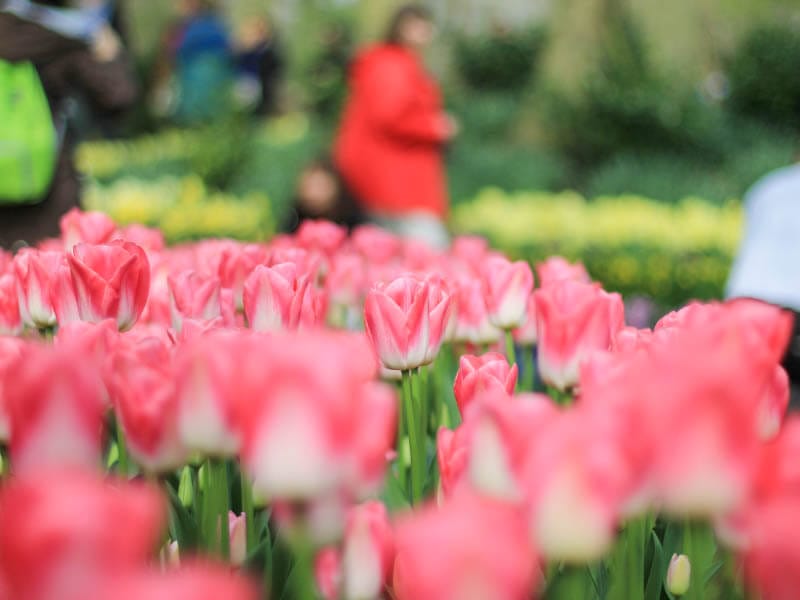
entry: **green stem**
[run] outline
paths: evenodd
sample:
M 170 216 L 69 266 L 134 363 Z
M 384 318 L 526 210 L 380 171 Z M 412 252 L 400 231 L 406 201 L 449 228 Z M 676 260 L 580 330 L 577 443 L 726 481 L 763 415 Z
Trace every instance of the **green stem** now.
M 713 531 L 709 525 L 703 522 L 691 521 L 684 526 L 683 551 L 688 556 L 691 566 L 689 591 L 681 598 L 685 600 L 705 600 L 705 578 L 713 563 L 716 547 Z
M 242 511 L 245 515 L 246 523 L 246 547 L 247 557 L 256 545 L 255 532 L 255 518 L 252 485 L 244 472 L 240 472 L 241 498 Z
M 315 600 L 318 598 L 316 590 L 314 571 L 314 552 L 313 547 L 306 538 L 296 541 L 292 544 L 295 560 L 294 567 L 291 576 L 291 588 L 293 593 L 290 597 L 300 600 Z
M 127 479 L 129 474 L 129 463 L 127 449 L 124 438 L 124 435 L 119 418 L 116 423 L 116 438 L 118 458 L 118 472 L 121 477 Z
M 225 460 L 209 458 L 206 463 L 207 480 L 208 484 L 204 496 L 204 518 L 206 546 L 209 552 L 227 561 L 230 548 L 228 522 L 229 498 L 227 466 Z
M 535 387 L 535 346 L 530 347 L 522 350 L 523 354 L 524 367 L 523 380 L 522 386 L 524 391 L 533 392 Z
M 505 332 L 506 352 L 508 361 L 510 365 L 514 365 L 517 361 L 516 354 L 512 331 L 507 329 Z
M 420 464 L 419 455 L 419 447 L 421 442 L 418 438 L 419 426 L 419 417 L 416 413 L 412 379 L 413 375 L 409 369 L 402 372 L 403 399 L 404 412 L 406 421 L 406 429 L 409 437 L 411 462 L 410 463 L 411 481 L 409 497 L 412 499 L 412 503 L 416 503 L 420 501 L 422 497 L 422 491 L 424 472 L 423 473 L 424 465 Z

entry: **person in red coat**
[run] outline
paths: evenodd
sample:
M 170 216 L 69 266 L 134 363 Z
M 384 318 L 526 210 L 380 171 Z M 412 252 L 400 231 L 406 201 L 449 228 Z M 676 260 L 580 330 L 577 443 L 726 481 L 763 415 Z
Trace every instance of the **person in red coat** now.
M 432 41 L 434 29 L 430 13 L 423 6 L 411 5 L 399 9 L 393 19 L 385 42 L 365 49 L 354 59 L 349 76 L 349 94 L 334 149 L 336 165 L 348 186 L 372 220 L 403 236 L 423 239 L 438 247 L 446 246 L 449 240 L 444 222 L 449 208 L 443 159 L 443 148 L 457 133 L 457 123 L 443 111 L 439 86 L 426 71 L 420 54 Z

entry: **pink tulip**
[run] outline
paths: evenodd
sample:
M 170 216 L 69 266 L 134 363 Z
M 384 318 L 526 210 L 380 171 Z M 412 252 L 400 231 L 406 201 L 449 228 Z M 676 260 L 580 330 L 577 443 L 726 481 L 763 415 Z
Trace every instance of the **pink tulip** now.
M 480 499 L 467 495 L 455 498 L 441 508 L 427 507 L 400 520 L 396 528 L 397 554 L 394 576 L 394 592 L 397 600 L 461 600 L 471 598 L 490 598 L 494 600 L 515 600 L 530 597 L 536 588 L 537 576 L 536 556 L 529 543 L 522 518 L 517 509 L 504 503 Z
M 65 254 L 51 274 L 50 283 L 50 295 L 54 311 L 56 315 L 59 328 L 83 321 L 81 315 L 77 293 L 70 265 Z
M 247 278 L 253 271 L 257 265 L 266 263 L 266 248 L 255 244 L 240 244 L 222 251 L 219 267 L 219 276 L 223 287 L 230 289 L 233 293 L 234 305 L 237 311 L 244 311 L 244 285 Z
M 20 314 L 20 306 L 17 294 L 17 290 L 16 277 L 10 273 L 0 275 L 0 335 L 14 336 L 22 333 L 22 322 Z
M 311 250 L 319 251 L 327 255 L 331 255 L 340 247 L 347 237 L 347 232 L 345 228 L 341 226 L 331 222 L 323 220 L 305 220 L 300 226 L 295 236 L 298 243 L 302 247 Z
M 246 523 L 247 515 L 243 513 L 237 516 L 234 512 L 229 511 L 228 520 L 230 549 L 229 554 L 231 564 L 235 566 L 239 566 L 243 565 L 247 557 L 247 525 Z
M 394 448 L 397 423 L 397 397 L 394 389 L 390 386 L 374 382 L 370 382 L 363 385 L 359 391 L 360 396 L 359 401 L 361 406 L 358 414 L 354 416 L 356 432 L 352 441 L 353 461 L 354 461 L 352 487 L 357 498 L 366 497 L 378 493 L 383 483 L 383 478 L 387 465 L 386 455 L 387 449 Z
M 113 357 L 111 378 L 109 384 L 113 404 L 129 450 L 134 459 L 148 472 L 165 472 L 182 465 L 187 453 L 178 433 L 178 405 L 170 350 L 157 338 L 147 338 L 119 349 Z
M 116 232 L 116 226 L 112 219 L 102 212 L 84 212 L 74 207 L 60 219 L 61 236 L 66 250 L 70 253 L 74 246 L 80 243 L 97 244 L 104 244 L 110 241 Z
M 440 351 L 442 344 L 454 334 L 456 324 L 454 303 L 449 286 L 444 280 L 437 276 L 429 276 L 426 279 L 428 286 L 429 328 L 429 342 L 425 356 L 426 364 L 432 363 Z
M 372 288 L 367 296 L 365 306 L 365 318 L 366 330 L 378 356 L 385 367 L 398 370 L 409 370 L 426 364 L 431 338 L 430 307 L 430 295 L 429 284 L 411 275 L 405 275 L 387 284 L 379 284 Z
M 339 252 L 332 259 L 331 268 L 325 280 L 325 287 L 331 302 L 333 306 L 347 308 L 360 306 L 367 288 L 366 273 L 364 259 L 356 253 L 344 252 Z
M 169 284 L 170 311 L 173 328 L 177 331 L 181 330 L 184 318 L 206 321 L 210 321 L 221 316 L 220 283 L 219 279 L 215 277 L 204 277 L 194 271 L 181 271 L 177 276 L 170 276 L 168 280 Z
M 83 599 L 92 598 L 98 581 L 140 569 L 150 560 L 153 550 L 161 540 L 162 529 L 165 525 L 166 505 L 156 489 L 133 483 L 109 483 L 99 476 L 79 471 L 54 471 L 42 470 L 32 476 L 16 477 L 5 484 L 0 495 L 0 577 L 8 597 L 22 600 Z M 110 597 L 118 598 L 120 589 L 115 591 Z
M 68 256 L 81 319 L 90 322 L 98 322 L 108 318 L 115 319 L 120 330 L 125 331 L 134 325 L 146 305 L 150 283 L 150 269 L 146 255 L 140 247 L 130 242 L 115 241 L 108 244 L 100 245 L 77 244 Z
M 480 279 L 469 276 L 465 276 L 458 279 L 455 286 L 457 299 L 456 303 L 457 313 L 456 327 L 454 334 L 454 340 L 459 342 L 480 345 L 496 343 L 502 336 L 502 331 L 491 323 L 489 319 L 483 294 L 483 289 Z
M 376 501 L 371 501 L 350 509 L 347 518 L 341 561 L 342 596 L 343 600 L 357 600 L 380 597 L 386 584 L 390 583 L 394 558 L 394 536 L 385 505 Z
M 30 249 L 23 249 L 16 256 L 14 260 L 14 270 L 16 277 L 20 316 L 24 325 L 34 328 L 42 328 L 53 327 L 57 321 L 51 293 L 51 281 L 63 259 L 63 254 L 58 252 L 41 252 Z
M 248 579 L 224 566 L 199 563 L 185 566 L 165 573 L 141 569 L 126 576 L 106 580 L 91 590 L 92 596 L 83 596 L 81 600 L 106 600 L 112 598 L 118 600 L 256 600 L 260 597 L 254 584 Z
M 482 272 L 485 300 L 489 319 L 492 324 L 504 330 L 514 329 L 523 325 L 526 314 L 527 305 L 534 285 L 533 275 L 529 265 L 523 261 L 512 262 L 501 256 L 495 255 L 487 258 L 484 263 Z
M 100 373 L 67 343 L 54 348 L 29 344 L 5 373 L 5 380 L 2 386 L 11 424 L 10 449 L 15 473 L 31 473 L 50 466 L 77 466 L 96 468 L 99 463 L 101 448 L 103 401 Z
M 790 401 L 790 381 L 787 373 L 782 366 L 776 364 L 773 375 L 767 383 L 761 399 L 757 426 L 760 437 L 764 440 L 772 439 L 779 432 Z
M 529 300 L 527 305 L 525 321 L 523 325 L 513 331 L 514 340 L 518 344 L 525 347 L 531 347 L 536 345 L 538 339 L 537 330 L 536 303 L 533 294 Z
M 567 279 L 583 283 L 590 283 L 591 279 L 582 263 L 571 263 L 562 257 L 558 256 L 553 256 L 536 265 L 536 273 L 540 282 L 540 287 L 546 287 L 553 283 Z
M 12 370 L 14 367 L 25 346 L 25 342 L 19 338 L 11 337 L 4 337 L 0 336 L 0 443 L 8 444 L 10 437 L 11 426 L 6 393 L 4 388 L 16 385 Z
M 476 236 L 458 236 L 453 241 L 451 250 L 451 254 L 466 265 L 474 266 L 482 264 L 489 252 L 489 247 L 488 243 L 484 238 Z
M 364 258 L 375 264 L 386 264 L 397 258 L 402 250 L 402 240 L 390 232 L 374 225 L 366 224 L 355 228 L 351 237 L 351 242 L 356 251 Z
M 250 327 L 256 331 L 297 330 L 304 316 L 312 313 L 311 319 L 307 315 L 305 320 L 315 320 L 317 307 L 309 276 L 300 272 L 294 263 L 283 263 L 270 267 L 258 265 L 247 279 L 244 286 L 244 310 Z
M 317 554 L 314 567 L 315 579 L 317 587 L 321 595 L 324 600 L 339 600 L 340 596 L 341 578 L 341 560 L 340 555 L 337 549 L 333 547 L 329 547 L 324 549 Z
M 483 395 L 509 398 L 513 395 L 516 384 L 518 371 L 517 365 L 509 366 L 508 362 L 504 356 L 498 353 L 492 352 L 479 356 L 466 355 L 460 358 L 459 368 L 454 383 L 454 392 L 456 401 L 463 416 L 470 404 Z
M 595 351 L 609 349 L 616 334 L 624 325 L 624 307 L 620 295 L 607 293 L 598 286 L 567 280 L 562 280 L 536 291 L 534 297 L 536 304 L 538 339 L 538 366 L 544 381 L 561 390 L 574 386 L 578 380 L 580 362 Z
M 119 238 L 131 242 L 143 248 L 148 254 L 162 252 L 165 247 L 164 235 L 160 230 L 136 224 L 131 224 L 121 229 L 119 233 Z

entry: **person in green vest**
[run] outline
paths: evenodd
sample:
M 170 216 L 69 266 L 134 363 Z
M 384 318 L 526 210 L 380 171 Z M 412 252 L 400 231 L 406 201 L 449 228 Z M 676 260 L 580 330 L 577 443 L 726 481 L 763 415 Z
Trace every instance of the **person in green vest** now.
M 65 1 L 33 2 L 26 0 L 0 0 L 0 175 L 0 247 L 9 249 L 37 243 L 46 238 L 58 235 L 60 216 L 79 204 L 80 187 L 72 156 L 74 141 L 66 123 L 67 102 L 78 92 L 87 99 L 95 110 L 111 115 L 128 108 L 137 100 L 138 87 L 123 46 L 101 12 L 70 9 Z

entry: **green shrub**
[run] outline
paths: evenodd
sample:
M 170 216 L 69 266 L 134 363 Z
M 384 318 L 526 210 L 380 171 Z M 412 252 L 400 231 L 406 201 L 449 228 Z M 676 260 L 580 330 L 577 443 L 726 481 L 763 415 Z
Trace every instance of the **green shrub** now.
M 781 25 L 763 25 L 752 30 L 729 60 L 727 66 L 730 87 L 729 104 L 736 112 L 765 120 L 776 125 L 789 125 L 796 128 L 800 127 L 800 31 Z
M 519 91 L 526 87 L 533 77 L 545 37 L 544 29 L 539 28 L 507 31 L 497 31 L 487 34 L 470 36 L 460 35 L 455 38 L 455 64 L 461 79 L 470 88 L 476 90 L 501 91 Z

